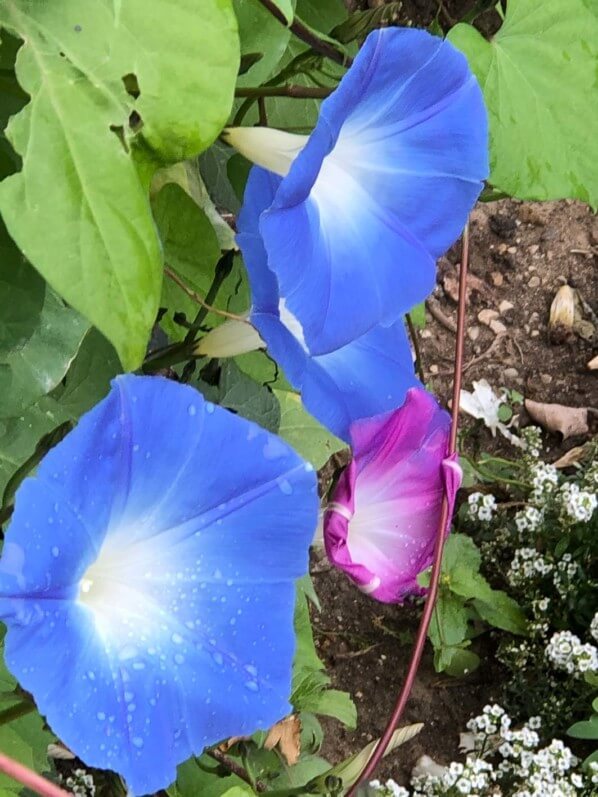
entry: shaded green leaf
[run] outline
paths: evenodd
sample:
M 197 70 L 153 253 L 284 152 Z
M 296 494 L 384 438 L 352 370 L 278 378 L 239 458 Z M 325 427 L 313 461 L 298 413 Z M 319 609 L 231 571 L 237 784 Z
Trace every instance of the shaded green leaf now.
M 247 794 L 242 789 L 247 787 L 242 780 L 235 775 L 223 776 L 216 761 L 205 755 L 200 758 L 193 757 L 179 766 L 177 770 L 177 778 L 174 784 L 167 789 L 168 797 L 210 797 L 223 797 L 232 790 L 240 789 L 242 794 Z
M 514 634 L 525 635 L 527 631 L 527 622 L 524 614 L 516 601 L 504 592 L 497 590 L 493 590 L 489 600 L 473 600 L 473 606 L 481 617 L 491 625 Z
M 273 14 L 254 0 L 234 0 L 234 9 L 238 21 L 241 51 L 242 55 L 254 53 L 259 53 L 262 57 L 242 75 L 237 80 L 239 86 L 257 86 L 264 82 L 272 73 L 280 61 L 288 45 L 291 35 L 289 28 L 284 26 Z M 289 22 L 293 19 L 295 2 L 290 0 L 278 0 L 277 4 Z
M 218 403 L 225 407 L 238 413 L 249 420 L 253 421 L 272 432 L 276 432 L 279 428 L 281 413 L 278 400 L 270 389 L 256 382 L 240 370 L 234 361 L 226 360 L 222 364 L 218 395 Z
M 163 248 L 165 263 L 178 274 L 189 287 L 205 297 L 213 280 L 215 266 L 220 257 L 220 247 L 213 227 L 205 214 L 191 197 L 179 184 L 167 183 L 154 198 L 152 205 Z M 160 303 L 167 311 L 160 320 L 160 325 L 173 340 L 182 340 L 188 331 L 174 321 L 174 313 L 183 312 L 188 322 L 192 322 L 200 307 L 174 282 L 165 275 Z
M 299 396 L 295 393 L 279 390 L 273 390 L 280 403 L 281 415 L 279 435 L 293 446 L 295 450 L 311 463 L 317 470 L 329 459 L 332 454 L 346 447 L 345 443 L 331 434 L 303 408 Z
M 490 121 L 490 180 L 497 188 L 520 198 L 541 200 L 574 197 L 598 206 L 598 96 L 596 65 L 598 57 L 598 15 L 595 3 L 591 5 L 583 0 L 509 0 L 503 25 L 490 41 L 486 41 L 476 29 L 466 24 L 458 24 L 449 32 L 448 39 L 465 53 L 483 89 Z
M 78 313 L 67 307 L 37 273 L 22 257 L 6 233 L 0 220 L 0 417 L 9 417 L 17 415 L 55 387 L 65 375 L 88 329 L 88 324 Z
M 568 735 L 574 738 L 593 740 L 598 740 L 598 715 L 593 715 L 590 719 L 574 723 L 567 731 Z
M 92 328 L 85 337 L 78 353 L 64 380 L 64 386 L 60 386 L 53 394 L 54 398 L 58 399 L 62 410 L 75 420 L 105 397 L 109 391 L 111 381 L 122 370 L 114 347 L 97 330 Z
M 16 760 L 38 773 L 48 769 L 47 752 L 47 745 L 55 741 L 55 737 L 43 728 L 43 719 L 36 713 L 31 713 L 23 717 L 14 720 L 9 724 L 0 726 L 0 749 L 2 753 Z M 6 775 L 0 772 L 0 795 L 16 795 L 21 793 L 23 786 Z
M 0 492 L 3 492 L 8 481 L 15 472 L 34 452 L 40 438 L 52 431 L 65 422 L 71 420 L 70 414 L 63 409 L 57 401 L 49 397 L 44 397 L 27 409 L 22 416 L 12 418 L 0 419 Z

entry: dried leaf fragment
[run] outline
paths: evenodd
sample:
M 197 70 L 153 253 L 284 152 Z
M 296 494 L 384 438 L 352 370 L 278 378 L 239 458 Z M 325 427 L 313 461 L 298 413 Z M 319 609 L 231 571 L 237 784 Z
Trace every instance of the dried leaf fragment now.
M 301 724 L 298 715 L 291 715 L 278 722 L 269 731 L 263 747 L 267 750 L 271 750 L 277 745 L 281 753 L 289 765 L 295 765 L 299 760 L 301 748 L 300 741 Z
M 570 467 L 583 461 L 589 451 L 587 445 L 573 447 L 553 463 L 554 468 L 562 469 Z
M 588 408 L 575 408 L 557 404 L 545 404 L 526 399 L 525 407 L 532 419 L 548 430 L 554 432 L 559 432 L 563 435 L 563 439 L 576 435 L 587 434 L 589 430 L 588 423 Z

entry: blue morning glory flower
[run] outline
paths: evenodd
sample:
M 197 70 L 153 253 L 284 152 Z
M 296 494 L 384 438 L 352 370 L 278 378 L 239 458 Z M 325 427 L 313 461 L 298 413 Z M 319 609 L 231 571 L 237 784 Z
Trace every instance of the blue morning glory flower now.
M 266 128 L 233 128 L 226 131 L 228 141 L 257 164 L 282 177 L 272 201 L 258 220 L 269 266 L 277 278 L 285 309 L 301 320 L 305 346 L 314 354 L 330 353 L 379 324 L 389 325 L 431 292 L 435 277 L 435 261 L 458 237 L 488 173 L 487 120 L 481 90 L 464 57 L 449 43 L 422 30 L 390 28 L 371 32 L 337 89 L 322 103 L 317 126 L 308 138 Z
M 243 254 L 248 273 L 252 295 L 252 307 L 249 319 L 265 343 L 270 354 L 282 367 L 288 380 L 301 394 L 304 405 L 321 423 L 342 439 L 349 441 L 349 427 L 354 421 L 395 409 L 401 405 L 409 388 L 419 384 L 414 372 L 413 360 L 403 322 L 399 321 L 387 327 L 380 325 L 333 351 L 319 353 L 317 345 L 308 344 L 304 331 L 304 318 L 293 314 L 280 296 L 277 278 L 267 265 L 267 256 L 259 229 L 259 219 L 263 209 L 269 205 L 282 179 L 259 167 L 253 167 L 246 188 L 243 208 L 238 219 L 238 242 Z M 350 316 L 345 319 L 346 327 L 353 328 Z
M 6 664 L 33 698 L 56 734 L 87 764 L 120 772 L 135 795 L 152 793 L 171 784 L 177 764 L 224 738 L 266 728 L 288 713 L 294 645 L 293 619 L 295 580 L 307 572 L 308 549 L 316 525 L 318 504 L 314 470 L 280 439 L 244 419 L 208 403 L 193 389 L 164 379 L 128 376 L 117 377 L 109 395 L 81 419 L 77 427 L 45 457 L 35 475 L 22 483 L 0 561 L 0 616 L 7 625 Z

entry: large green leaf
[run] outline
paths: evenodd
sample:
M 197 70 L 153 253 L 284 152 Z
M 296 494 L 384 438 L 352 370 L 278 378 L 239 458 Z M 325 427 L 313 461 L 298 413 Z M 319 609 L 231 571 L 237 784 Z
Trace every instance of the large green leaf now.
M 282 390 L 273 390 L 279 401 L 281 410 L 281 418 L 278 434 L 289 442 L 297 452 L 310 462 L 317 469 L 322 467 L 332 454 L 344 448 L 346 444 L 327 431 L 315 418 L 305 411 L 297 394 Z
M 53 389 L 65 375 L 88 329 L 88 324 L 78 313 L 67 307 L 55 293 L 23 258 L 7 235 L 0 220 L 0 417 L 15 416 Z
M 10 123 L 7 134 L 23 161 L 22 171 L 5 179 L 0 186 L 0 205 L 8 230 L 29 260 L 70 304 L 89 318 L 115 345 L 126 368 L 139 366 L 158 307 L 161 281 L 161 256 L 145 190 L 155 161 L 186 158 L 209 146 L 224 123 L 230 108 L 239 55 L 236 23 L 230 1 L 204 0 L 199 5 L 185 0 L 155 0 L 149 13 L 143 0 L 114 3 L 110 0 L 85 3 L 74 0 L 50 3 L 39 0 L 5 0 L 0 7 L 0 24 L 25 41 L 16 61 L 19 82 L 32 99 Z
M 488 42 L 471 25 L 459 24 L 450 31 L 448 38 L 465 53 L 482 86 L 489 113 L 492 185 L 510 194 L 525 199 L 553 199 L 572 196 L 598 206 L 598 82 L 596 78 L 596 65 L 598 57 L 598 9 L 595 0 L 509 0 L 505 21 L 496 35 Z

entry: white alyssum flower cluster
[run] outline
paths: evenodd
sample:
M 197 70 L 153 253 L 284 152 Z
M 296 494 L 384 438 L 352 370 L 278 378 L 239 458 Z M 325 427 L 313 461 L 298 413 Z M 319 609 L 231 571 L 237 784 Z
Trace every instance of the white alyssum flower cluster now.
M 486 523 L 491 521 L 497 509 L 496 498 L 490 494 L 484 494 L 480 492 L 473 492 L 468 499 L 468 513 L 471 520 L 478 520 Z
M 598 497 L 595 492 L 590 492 L 586 490 L 582 490 L 579 485 L 573 482 L 566 482 L 559 489 L 558 499 L 563 513 L 568 520 L 575 522 L 589 522 L 598 504 Z
M 403 787 L 399 786 L 393 779 L 389 779 L 383 784 L 378 780 L 374 780 L 369 783 L 370 791 L 373 791 L 379 797 L 410 797 L 409 791 Z
M 569 630 L 554 633 L 546 647 L 545 654 L 555 669 L 564 671 L 571 675 L 580 676 L 588 672 L 598 672 L 598 648 L 589 643 L 582 643 L 580 639 Z
M 559 478 L 558 470 L 552 465 L 539 461 L 531 466 L 530 473 L 532 489 L 530 498 L 533 503 L 542 505 L 558 486 Z
M 473 735 L 475 751 L 467 755 L 465 763 L 453 762 L 440 773 L 418 775 L 411 780 L 412 792 L 391 781 L 384 785 L 376 781 L 369 785 L 376 796 L 393 797 L 459 797 L 464 794 L 473 797 L 579 797 L 592 794 L 590 783 L 594 784 L 595 772 L 588 778 L 577 769 L 579 762 L 568 747 L 559 739 L 553 739 L 547 746 L 541 747 L 538 731 L 541 725 L 540 718 L 532 718 L 519 729 L 512 730 L 510 718 L 500 705 L 484 707 L 483 713 L 469 722 L 467 727 Z
M 553 568 L 553 564 L 546 560 L 535 548 L 527 547 L 523 547 L 515 550 L 514 556 L 507 574 L 507 579 L 512 586 L 524 586 L 532 579 L 545 576 L 552 572 Z
M 84 769 L 75 769 L 69 777 L 65 780 L 64 784 L 72 793 L 78 797 L 94 797 L 96 792 L 96 788 L 94 783 L 93 776 Z
M 594 616 L 592 620 L 589 628 L 589 632 L 593 639 L 598 642 L 598 610 Z
M 556 564 L 553 574 L 553 583 L 561 598 L 565 599 L 569 593 L 575 589 L 575 580 L 579 573 L 580 569 L 578 563 L 574 561 L 571 554 L 565 553 Z
M 536 507 L 534 506 L 529 506 L 524 510 L 519 511 L 515 516 L 515 524 L 520 534 L 527 532 L 534 533 L 541 524 L 544 518 L 544 512 Z

